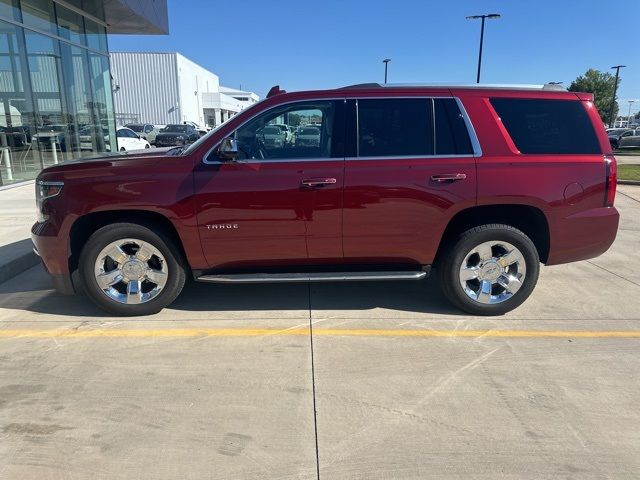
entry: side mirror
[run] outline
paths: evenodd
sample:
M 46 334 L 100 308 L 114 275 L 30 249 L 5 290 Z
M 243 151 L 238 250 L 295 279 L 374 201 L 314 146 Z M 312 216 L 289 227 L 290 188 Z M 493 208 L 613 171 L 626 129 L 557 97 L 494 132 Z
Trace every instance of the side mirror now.
M 222 140 L 220 145 L 218 149 L 218 156 L 221 160 L 226 161 L 234 161 L 238 159 L 239 155 L 239 151 L 237 142 L 234 138 L 227 137 Z

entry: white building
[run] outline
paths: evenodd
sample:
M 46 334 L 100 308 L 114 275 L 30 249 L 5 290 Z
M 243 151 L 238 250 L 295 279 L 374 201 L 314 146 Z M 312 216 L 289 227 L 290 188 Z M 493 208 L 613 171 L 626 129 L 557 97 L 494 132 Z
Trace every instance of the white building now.
M 226 95 L 233 97 L 241 103 L 243 109 L 248 107 L 258 102 L 259 100 L 259 96 L 252 92 L 241 90 L 234 89 L 222 86 L 220 86 L 220 92 Z
M 202 126 L 215 127 L 259 99 L 255 93 L 229 89 L 220 86 L 219 77 L 178 53 L 167 53 L 111 52 L 111 70 L 113 78 L 113 92 L 116 123 L 120 125 L 139 122 L 158 124 L 182 123 L 186 121 L 194 122 Z

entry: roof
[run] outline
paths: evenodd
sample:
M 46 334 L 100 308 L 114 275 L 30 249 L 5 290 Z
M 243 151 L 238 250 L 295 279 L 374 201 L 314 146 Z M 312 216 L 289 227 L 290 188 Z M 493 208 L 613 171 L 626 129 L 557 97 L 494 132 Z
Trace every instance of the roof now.
M 107 25 L 107 30 L 109 34 L 169 34 L 167 4 L 166 0 L 103 0 L 104 12 L 104 18 Z
M 549 83 L 541 85 L 535 84 L 391 84 L 369 83 L 358 84 L 341 87 L 340 89 L 389 89 L 412 88 L 458 88 L 504 90 L 534 90 L 557 91 L 566 91 L 566 89 L 560 85 L 555 83 Z

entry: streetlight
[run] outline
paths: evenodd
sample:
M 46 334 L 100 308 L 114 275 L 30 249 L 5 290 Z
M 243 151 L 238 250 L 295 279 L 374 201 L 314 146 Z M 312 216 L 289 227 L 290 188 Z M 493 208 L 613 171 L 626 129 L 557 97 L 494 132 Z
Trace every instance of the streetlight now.
M 619 74 L 620 69 L 627 67 L 624 65 L 617 65 L 610 68 L 616 70 L 615 81 L 613 95 L 611 103 L 610 110 L 609 127 L 612 129 L 614 120 L 614 109 L 618 84 Z
M 485 24 L 485 19 L 498 19 L 501 17 L 500 14 L 497 14 L 488 14 L 468 16 L 467 15 L 466 19 L 481 19 L 481 30 L 480 43 L 478 64 L 477 75 L 477 83 L 480 83 L 480 77 L 482 57 L 483 45 L 484 28 Z
M 388 64 L 391 60 L 390 58 L 385 58 L 383 61 L 383 62 L 385 66 L 384 83 L 387 84 L 387 80 Z
M 629 127 L 631 122 L 630 120 L 631 116 L 631 108 L 633 103 L 635 103 L 635 100 L 628 100 L 629 106 L 627 121 L 627 127 Z

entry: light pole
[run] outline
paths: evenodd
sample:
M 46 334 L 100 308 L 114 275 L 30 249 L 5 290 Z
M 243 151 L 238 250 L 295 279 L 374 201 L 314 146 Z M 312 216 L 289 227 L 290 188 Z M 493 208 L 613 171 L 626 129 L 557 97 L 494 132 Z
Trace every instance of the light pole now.
M 633 103 L 635 103 L 635 100 L 628 100 L 629 106 L 627 121 L 627 128 L 629 128 L 631 121 L 631 108 Z
M 477 76 L 477 83 L 480 83 L 481 64 L 482 60 L 483 44 L 484 31 L 485 23 L 485 19 L 498 19 L 501 17 L 500 14 L 494 14 L 488 14 L 468 16 L 465 18 L 470 19 L 481 19 L 481 29 L 480 42 L 478 63 Z
M 387 84 L 387 83 L 388 63 L 392 60 L 389 58 L 385 58 L 383 61 L 383 62 L 385 66 L 384 83 Z
M 609 127 L 612 128 L 614 120 L 614 108 L 616 99 L 617 89 L 619 77 L 619 72 L 621 68 L 625 68 L 625 65 L 619 65 L 611 67 L 611 68 L 616 70 L 615 81 L 613 95 L 610 108 Z

